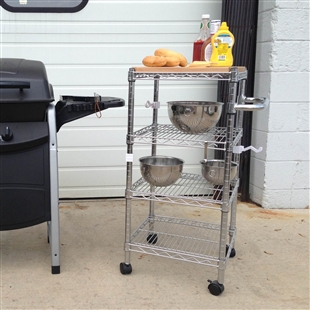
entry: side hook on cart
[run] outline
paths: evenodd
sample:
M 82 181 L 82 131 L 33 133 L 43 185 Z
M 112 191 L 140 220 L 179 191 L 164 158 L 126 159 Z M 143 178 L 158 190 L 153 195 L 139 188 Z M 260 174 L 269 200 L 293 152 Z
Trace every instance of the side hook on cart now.
M 237 154 L 241 154 L 243 152 L 250 150 L 255 151 L 253 152 L 258 153 L 262 151 L 263 149 L 264 148 L 260 147 L 257 149 L 252 146 L 246 147 L 246 148 L 243 146 L 234 146 L 233 149 L 233 153 Z
M 150 102 L 149 100 L 145 103 L 145 107 L 147 108 L 151 108 L 150 107 L 154 109 L 159 109 L 160 107 L 160 102 Z

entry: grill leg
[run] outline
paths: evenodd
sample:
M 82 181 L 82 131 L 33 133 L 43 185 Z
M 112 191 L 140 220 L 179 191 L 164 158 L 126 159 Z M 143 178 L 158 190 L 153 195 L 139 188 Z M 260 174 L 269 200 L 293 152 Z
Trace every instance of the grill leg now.
M 51 199 L 51 220 L 48 224 L 48 228 L 49 238 L 51 248 L 52 274 L 60 274 L 60 238 L 59 211 L 58 174 L 57 142 L 56 116 L 55 109 L 54 105 L 50 104 L 48 108 L 48 118 L 50 137 L 50 173 Z
M 51 270 L 52 274 L 59 274 L 60 272 L 60 265 L 59 252 L 60 252 L 59 248 L 59 244 L 58 239 L 59 241 L 59 234 L 58 232 L 59 228 L 59 224 L 57 228 L 53 223 L 55 222 L 54 220 L 48 222 L 48 238 L 50 243 L 51 249 L 51 256 L 52 263 Z

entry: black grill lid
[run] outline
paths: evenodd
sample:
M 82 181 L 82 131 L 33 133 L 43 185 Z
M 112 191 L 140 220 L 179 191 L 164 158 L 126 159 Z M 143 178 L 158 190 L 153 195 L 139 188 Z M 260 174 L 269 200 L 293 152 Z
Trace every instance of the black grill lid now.
M 41 102 L 45 104 L 54 101 L 53 89 L 48 80 L 45 67 L 43 63 L 38 61 L 10 58 L 0 58 L 0 103 L 37 103 Z

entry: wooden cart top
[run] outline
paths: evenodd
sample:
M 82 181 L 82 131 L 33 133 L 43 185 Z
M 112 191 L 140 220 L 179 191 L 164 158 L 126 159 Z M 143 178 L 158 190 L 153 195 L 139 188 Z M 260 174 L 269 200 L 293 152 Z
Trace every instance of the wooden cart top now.
M 132 68 L 136 71 L 134 72 L 156 73 L 209 73 L 228 73 L 230 72 L 232 67 L 152 67 L 140 66 L 138 67 L 134 67 Z M 236 67 L 238 68 L 238 72 L 244 72 L 246 71 L 246 67 Z

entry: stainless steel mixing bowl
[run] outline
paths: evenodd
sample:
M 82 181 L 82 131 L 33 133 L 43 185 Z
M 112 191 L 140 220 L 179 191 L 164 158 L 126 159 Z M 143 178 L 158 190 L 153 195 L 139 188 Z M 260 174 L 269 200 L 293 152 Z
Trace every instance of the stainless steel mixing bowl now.
M 211 129 L 215 126 L 221 116 L 223 103 L 219 102 L 197 101 L 169 101 L 168 104 L 168 112 L 169 118 L 172 124 L 181 131 L 185 133 L 192 134 L 197 134 L 209 131 Z
M 149 184 L 161 187 L 171 185 L 176 182 L 181 175 L 183 169 L 183 165 L 184 161 L 178 158 L 173 157 L 163 156 L 158 155 L 156 156 L 148 156 L 140 158 L 140 170 L 143 177 Z
M 216 185 L 223 185 L 224 183 L 224 176 L 225 164 L 224 160 L 217 160 L 211 159 L 213 160 L 204 160 L 200 161 L 201 165 L 201 171 L 204 178 L 208 181 Z M 231 165 L 230 180 L 232 180 L 236 177 L 238 165 L 236 162 L 231 162 Z

